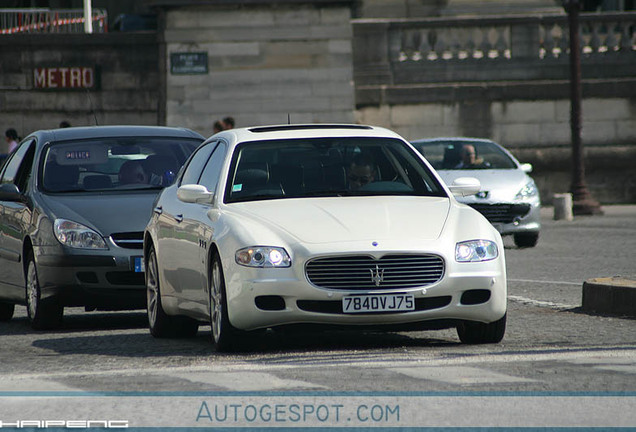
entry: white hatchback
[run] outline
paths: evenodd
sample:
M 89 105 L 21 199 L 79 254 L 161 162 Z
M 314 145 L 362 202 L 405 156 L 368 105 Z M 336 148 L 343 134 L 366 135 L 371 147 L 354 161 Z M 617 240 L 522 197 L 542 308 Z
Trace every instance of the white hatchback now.
M 497 343 L 503 338 L 506 324 L 506 281 L 504 249 L 499 232 L 478 212 L 457 202 L 452 195 L 472 195 L 479 191 L 479 180 L 461 177 L 448 187 L 416 149 L 394 132 L 372 126 L 315 124 L 268 126 L 234 129 L 216 134 L 199 147 L 181 171 L 174 185 L 165 189 L 158 198 L 144 237 L 144 251 L 150 332 L 157 337 L 183 337 L 195 335 L 201 323 L 210 324 L 215 345 L 221 351 L 234 349 L 241 336 L 252 330 L 302 324 L 353 326 L 400 330 L 456 327 L 462 343 Z

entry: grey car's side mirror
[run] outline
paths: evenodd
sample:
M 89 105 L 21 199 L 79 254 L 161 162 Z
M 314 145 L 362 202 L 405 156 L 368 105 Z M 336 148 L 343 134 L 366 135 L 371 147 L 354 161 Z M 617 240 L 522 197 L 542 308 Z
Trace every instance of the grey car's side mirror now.
M 532 172 L 533 168 L 534 167 L 530 164 L 528 163 L 524 163 L 520 165 L 520 169 L 524 172 L 528 174 Z
M 479 180 L 475 178 L 471 177 L 462 177 L 455 179 L 449 187 L 450 191 L 456 196 L 468 196 L 473 195 L 477 193 L 481 190 L 481 185 Z
M 18 188 L 15 184 L 11 183 L 7 183 L 0 185 L 0 200 L 14 202 L 19 202 L 23 200 L 23 197 Z
M 177 190 L 177 195 L 178 199 L 182 201 L 187 203 L 191 203 L 212 204 L 213 200 L 214 193 L 209 191 L 206 187 L 201 185 L 195 184 L 189 184 L 181 186 Z

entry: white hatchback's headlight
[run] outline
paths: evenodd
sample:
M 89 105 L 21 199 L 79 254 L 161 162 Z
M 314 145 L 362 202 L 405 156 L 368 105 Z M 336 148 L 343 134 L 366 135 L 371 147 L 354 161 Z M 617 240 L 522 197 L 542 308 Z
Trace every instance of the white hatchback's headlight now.
M 538 190 L 534 181 L 531 180 L 516 194 L 515 199 L 524 199 L 532 197 L 537 195 L 538 194 Z
M 108 249 L 108 248 L 102 236 L 95 231 L 81 224 L 63 219 L 56 219 L 54 223 L 54 233 L 59 242 L 68 247 L 84 249 Z
M 291 263 L 291 260 L 284 248 L 263 246 L 255 246 L 241 249 L 236 252 L 235 257 L 237 263 L 244 266 L 265 268 L 280 267 L 290 267 Z
M 456 246 L 456 261 L 461 262 L 475 262 L 492 260 L 498 257 L 498 250 L 497 246 L 494 242 L 486 240 L 474 240 L 458 243 Z

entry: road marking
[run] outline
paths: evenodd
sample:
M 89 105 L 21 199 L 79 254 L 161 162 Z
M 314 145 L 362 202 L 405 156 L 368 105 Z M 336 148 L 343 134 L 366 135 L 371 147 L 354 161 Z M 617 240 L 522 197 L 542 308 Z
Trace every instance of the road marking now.
M 485 369 L 475 367 L 463 366 L 438 366 L 430 367 L 426 366 L 424 367 L 400 368 L 391 368 L 391 370 L 413 378 L 420 379 L 437 381 L 459 385 L 465 385 L 495 383 L 508 383 L 535 382 L 535 380 L 502 374 Z
M 541 307 L 545 307 L 558 310 L 562 310 L 573 309 L 579 307 L 578 305 L 573 305 L 537 300 L 528 298 L 520 296 L 509 295 L 508 299 L 514 302 L 535 306 Z
M 171 377 L 199 383 L 221 387 L 233 391 L 261 391 L 274 390 L 297 389 L 324 389 L 328 387 L 320 385 L 298 380 L 283 379 L 269 373 L 259 372 L 224 372 L 191 372 L 186 374 L 180 373 L 169 373 Z
M 510 282 L 536 283 L 540 284 L 563 285 L 569 285 L 582 287 L 583 283 L 582 282 L 578 282 L 556 281 L 535 280 L 527 279 L 507 279 L 509 283 Z

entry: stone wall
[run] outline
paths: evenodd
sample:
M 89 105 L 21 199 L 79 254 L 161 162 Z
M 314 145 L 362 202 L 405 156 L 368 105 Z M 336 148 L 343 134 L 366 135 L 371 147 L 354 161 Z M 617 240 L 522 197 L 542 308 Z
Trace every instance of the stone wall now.
M 168 8 L 165 13 L 165 47 L 168 60 L 175 53 L 204 53 L 208 59 L 208 72 L 200 74 L 173 74 L 168 64 L 166 80 L 166 124 L 171 125 L 183 125 L 199 131 L 204 135 L 211 134 L 214 121 L 228 115 L 235 118 L 237 126 L 287 123 L 289 117 L 294 123 L 311 122 L 352 122 L 354 108 L 351 9 L 348 5 L 317 4 L 293 2 L 245 2 L 251 4 L 241 7 L 219 6 L 199 6 Z
M 12 126 L 22 137 L 37 129 L 56 128 L 61 120 L 68 120 L 73 126 L 127 124 L 155 125 L 158 121 L 159 81 L 158 48 L 156 34 L 34 34 L 4 35 L 0 37 L 0 124 L 3 131 Z M 95 69 L 95 87 L 90 89 L 80 88 L 37 88 L 33 73 L 36 68 L 67 68 L 88 67 Z M 0 154 L 7 151 L 0 145 Z

